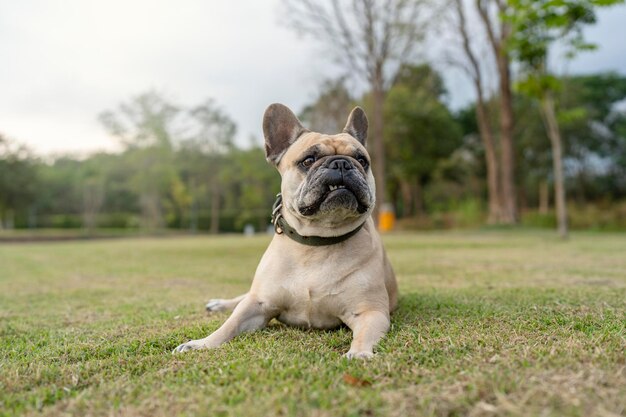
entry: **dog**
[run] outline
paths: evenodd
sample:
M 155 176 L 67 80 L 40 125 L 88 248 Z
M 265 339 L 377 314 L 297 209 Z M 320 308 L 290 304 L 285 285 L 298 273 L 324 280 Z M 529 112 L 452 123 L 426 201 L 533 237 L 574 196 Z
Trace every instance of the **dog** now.
M 213 299 L 205 307 L 210 311 L 235 310 L 220 328 L 206 338 L 190 341 L 177 347 L 173 353 L 217 347 L 242 333 L 263 328 L 274 318 L 286 324 L 303 328 L 330 329 L 345 324 L 353 331 L 353 339 L 346 358 L 371 359 L 376 344 L 389 330 L 391 313 L 397 306 L 397 283 L 371 215 L 375 205 L 375 183 L 370 164 L 370 157 L 365 147 L 368 125 L 366 114 L 359 106 L 353 109 L 342 133 L 329 135 L 307 131 L 289 108 L 281 104 L 271 104 L 265 112 L 263 122 L 266 159 L 277 168 L 282 178 L 281 189 L 272 214 L 276 232 L 258 266 L 249 292 L 233 299 Z

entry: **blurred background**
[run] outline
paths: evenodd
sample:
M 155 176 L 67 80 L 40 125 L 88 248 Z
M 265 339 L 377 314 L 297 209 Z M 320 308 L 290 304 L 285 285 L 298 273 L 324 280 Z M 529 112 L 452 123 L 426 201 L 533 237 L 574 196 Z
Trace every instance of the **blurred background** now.
M 0 236 L 7 241 L 36 233 L 53 236 L 147 233 L 217 233 L 267 230 L 271 206 L 281 183 L 278 173 L 264 159 L 261 122 L 264 109 L 274 101 L 288 105 L 310 129 L 330 134 L 340 132 L 352 107 L 361 105 L 371 121 L 368 142 L 378 187 L 377 196 L 381 228 L 398 230 L 494 227 L 554 228 L 564 238 L 570 229 L 626 230 L 626 7 L 621 0 L 381 0 L 163 1 L 34 1 L 0 1 Z

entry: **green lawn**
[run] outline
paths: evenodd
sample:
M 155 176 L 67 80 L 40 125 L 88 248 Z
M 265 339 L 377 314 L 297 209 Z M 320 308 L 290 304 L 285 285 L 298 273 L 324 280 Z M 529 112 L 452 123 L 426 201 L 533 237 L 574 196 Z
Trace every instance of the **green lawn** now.
M 385 236 L 387 250 L 397 273 L 401 292 L 400 309 L 394 314 L 390 333 L 378 347 L 376 358 L 368 362 L 349 361 L 340 356 L 349 349 L 351 334 L 345 329 L 334 331 L 302 331 L 274 323 L 267 329 L 240 337 L 220 349 L 173 356 L 170 350 L 188 339 L 202 337 L 217 328 L 228 315 L 221 313 L 207 316 L 202 307 L 209 298 L 235 296 L 247 290 L 255 267 L 270 237 L 202 237 L 7 244 L 0 245 L 0 415 L 155 416 L 205 415 L 210 416 L 405 416 L 409 415 L 444 416 L 613 416 L 626 415 L 626 235 L 574 234 L 569 242 L 559 242 L 551 233 L 509 232 L 401 234 Z

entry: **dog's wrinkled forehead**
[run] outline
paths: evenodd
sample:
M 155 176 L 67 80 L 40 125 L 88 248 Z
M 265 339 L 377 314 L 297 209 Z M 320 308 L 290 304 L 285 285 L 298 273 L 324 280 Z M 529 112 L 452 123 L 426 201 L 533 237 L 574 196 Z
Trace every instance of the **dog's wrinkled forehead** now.
M 349 134 L 344 133 L 333 135 L 326 135 L 314 132 L 308 132 L 299 137 L 295 143 L 288 149 L 281 161 L 279 167 L 286 167 L 298 162 L 302 157 L 311 153 L 315 153 L 317 157 L 335 155 L 342 155 L 353 156 L 358 153 L 368 155 L 365 147 Z

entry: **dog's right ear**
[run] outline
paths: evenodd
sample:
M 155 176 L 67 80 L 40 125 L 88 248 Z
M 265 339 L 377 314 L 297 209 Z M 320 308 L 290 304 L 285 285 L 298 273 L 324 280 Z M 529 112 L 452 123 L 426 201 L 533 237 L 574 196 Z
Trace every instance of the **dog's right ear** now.
M 358 140 L 362 145 L 365 145 L 368 129 L 368 120 L 366 115 L 362 108 L 357 106 L 352 110 L 350 114 L 346 125 L 343 132 L 348 134 L 352 136 Z
M 275 165 L 279 163 L 281 158 L 287 149 L 299 136 L 308 131 L 304 128 L 299 120 L 289 108 L 279 103 L 273 103 L 266 109 L 263 120 L 263 129 L 265 140 L 265 147 L 266 159 Z

